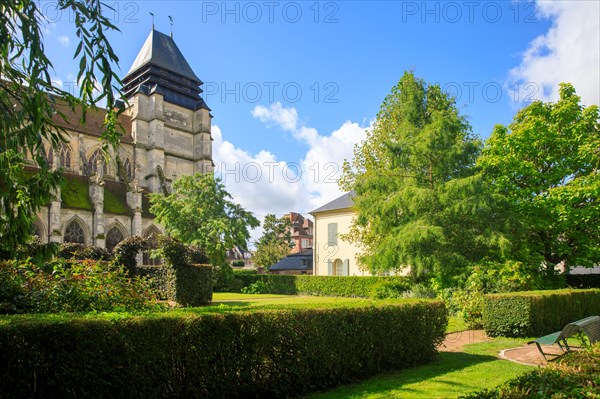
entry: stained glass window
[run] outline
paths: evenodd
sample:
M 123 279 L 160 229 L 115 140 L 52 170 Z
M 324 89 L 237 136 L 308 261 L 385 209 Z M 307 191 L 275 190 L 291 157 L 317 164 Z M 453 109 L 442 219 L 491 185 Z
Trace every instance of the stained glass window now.
M 78 243 L 85 244 L 85 234 L 83 229 L 80 224 L 76 221 L 70 222 L 65 231 L 64 238 L 64 242 Z

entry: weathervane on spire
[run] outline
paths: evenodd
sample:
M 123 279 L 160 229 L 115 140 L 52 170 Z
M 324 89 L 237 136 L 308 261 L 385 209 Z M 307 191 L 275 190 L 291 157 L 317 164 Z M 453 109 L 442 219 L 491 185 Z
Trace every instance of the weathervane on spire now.
M 173 37 L 173 20 L 172 16 L 168 16 L 168 17 L 170 21 L 171 31 L 170 35 L 172 39 Z
M 152 19 L 152 30 L 154 30 L 154 13 L 150 12 L 148 13 L 151 15 Z

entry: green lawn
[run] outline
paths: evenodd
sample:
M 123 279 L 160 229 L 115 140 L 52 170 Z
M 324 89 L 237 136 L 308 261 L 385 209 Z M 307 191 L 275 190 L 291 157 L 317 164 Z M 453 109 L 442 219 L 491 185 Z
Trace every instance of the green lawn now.
M 282 299 L 286 299 L 292 300 L 300 297 L 293 295 L 266 294 L 246 294 L 240 293 L 218 292 L 214 292 L 213 295 L 213 303 L 218 303 L 222 301 L 241 300 L 246 300 L 250 301 L 266 299 L 275 299 L 273 298 Z
M 213 300 L 211 305 L 200 308 L 185 309 L 196 311 L 230 311 L 247 310 L 264 309 L 305 308 L 346 306 L 364 306 L 381 304 L 387 301 L 359 298 L 331 297 L 317 296 L 308 296 L 265 294 L 216 293 L 213 293 Z
M 417 399 L 456 398 L 460 395 L 485 388 L 492 388 L 524 372 L 534 369 L 535 367 L 522 365 L 496 358 L 500 350 L 518 346 L 528 339 L 495 338 L 490 342 L 470 344 L 466 346 L 464 352 L 442 352 L 436 361 L 427 365 L 413 368 L 394 373 L 380 375 L 357 384 L 342 387 L 326 392 L 309 396 L 310 399 L 386 399 L 390 398 L 407 399 Z

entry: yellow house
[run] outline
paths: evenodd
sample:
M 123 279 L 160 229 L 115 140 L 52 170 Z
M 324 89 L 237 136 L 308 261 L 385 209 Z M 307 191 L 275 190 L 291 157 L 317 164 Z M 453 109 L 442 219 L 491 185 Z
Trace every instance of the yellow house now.
M 363 276 L 371 275 L 370 273 L 361 270 L 356 259 L 359 250 L 355 244 L 341 239 L 340 235 L 348 233 L 354 217 L 353 200 L 354 192 L 350 192 L 314 210 L 310 214 L 314 217 L 313 274 L 318 275 Z

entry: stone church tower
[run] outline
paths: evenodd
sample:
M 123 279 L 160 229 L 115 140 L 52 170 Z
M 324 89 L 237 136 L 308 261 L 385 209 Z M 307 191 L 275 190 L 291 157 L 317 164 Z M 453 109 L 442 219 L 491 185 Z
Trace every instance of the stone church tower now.
M 182 174 L 191 174 L 197 172 L 208 172 L 213 170 L 211 136 L 211 119 L 210 110 L 200 96 L 201 80 L 196 76 L 171 37 L 153 29 L 147 39 L 129 71 L 123 79 L 123 90 L 129 103 L 126 113 L 132 120 L 131 134 L 136 145 L 136 163 L 143 167 L 137 178 L 139 185 L 148 187 L 153 192 L 158 191 L 165 182 Z
M 69 143 L 55 150 L 46 145 L 47 157 L 54 168 L 62 168 L 66 183 L 55 194 L 55 198 L 48 206 L 41 209 L 35 224 L 36 233 L 43 242 L 77 242 L 112 249 L 120 241 L 130 236 L 148 236 L 162 232 L 162 227 L 154 224 L 146 194 L 152 192 L 164 192 L 169 189 L 173 180 L 180 176 L 213 171 L 210 109 L 201 97 L 201 81 L 196 75 L 171 37 L 152 29 L 129 71 L 123 79 L 123 91 L 127 100 L 120 122 L 125 131 L 119 150 L 121 165 L 115 165 L 113 153 L 110 161 L 105 160 L 99 142 L 105 110 L 89 111 L 84 125 L 79 122 L 79 115 L 65 108 L 64 113 L 69 117 L 67 123 L 59 118 L 54 121 L 65 129 Z

